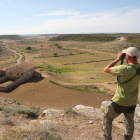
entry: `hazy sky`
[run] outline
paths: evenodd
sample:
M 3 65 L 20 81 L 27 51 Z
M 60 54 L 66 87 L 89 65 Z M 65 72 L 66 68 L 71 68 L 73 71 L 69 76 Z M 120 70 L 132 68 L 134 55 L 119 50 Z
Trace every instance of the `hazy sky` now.
M 40 34 L 63 33 L 113 33 L 115 32 L 140 33 L 140 0 L 0 0 L 0 34 Z

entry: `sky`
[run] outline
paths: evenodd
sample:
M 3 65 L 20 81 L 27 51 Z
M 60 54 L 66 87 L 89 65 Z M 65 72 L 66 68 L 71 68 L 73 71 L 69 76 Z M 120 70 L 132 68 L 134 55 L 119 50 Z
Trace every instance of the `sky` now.
M 15 34 L 70 34 L 75 33 L 73 34 L 84 33 L 140 33 L 140 0 L 0 0 L 0 35 Z

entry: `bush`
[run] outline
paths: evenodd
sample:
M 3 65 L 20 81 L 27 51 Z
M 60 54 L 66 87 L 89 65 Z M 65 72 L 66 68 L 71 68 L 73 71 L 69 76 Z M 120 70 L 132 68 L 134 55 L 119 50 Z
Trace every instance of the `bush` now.
M 8 119 L 5 119 L 3 123 L 3 124 L 8 125 L 15 126 L 15 123 L 12 121 Z
M 59 135 L 54 135 L 54 134 L 49 132 L 47 127 L 45 126 L 40 128 L 39 127 L 39 132 L 40 140 L 62 140 L 61 136 Z
M 57 48 L 63 48 L 61 46 L 57 46 Z
M 75 115 L 79 114 L 75 111 L 70 107 L 71 108 L 66 108 L 64 109 L 64 113 L 68 115 Z
M 25 50 L 31 50 L 33 49 L 29 46 L 25 48 L 27 49 Z
M 58 46 L 57 42 L 55 45 L 56 46 Z
M 54 57 L 57 57 L 59 55 L 57 53 L 53 53 Z
M 4 106 L 3 109 L 4 112 L 14 115 L 19 114 L 23 114 L 27 115 L 28 118 L 35 118 L 39 117 L 40 113 L 41 115 L 41 110 L 39 110 L 33 107 L 20 107 L 8 106 Z

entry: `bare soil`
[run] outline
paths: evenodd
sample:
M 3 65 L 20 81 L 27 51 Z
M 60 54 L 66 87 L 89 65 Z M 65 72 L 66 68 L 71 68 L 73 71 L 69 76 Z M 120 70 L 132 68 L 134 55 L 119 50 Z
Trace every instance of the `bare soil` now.
M 12 91 L 8 92 L 10 93 L 0 92 L 0 97 L 9 98 L 14 99 L 23 104 L 27 106 L 32 106 L 44 108 L 50 108 L 63 109 L 69 107 L 73 107 L 79 104 L 96 107 L 96 108 L 100 107 L 102 101 L 109 100 L 113 97 L 108 95 L 103 94 L 90 92 L 86 91 L 82 91 L 74 89 L 72 89 L 57 85 L 50 82 L 48 81 L 53 80 L 55 80 L 50 76 L 48 74 L 48 77 L 45 77 L 41 79 L 32 78 L 29 82 L 22 85 L 21 85 Z

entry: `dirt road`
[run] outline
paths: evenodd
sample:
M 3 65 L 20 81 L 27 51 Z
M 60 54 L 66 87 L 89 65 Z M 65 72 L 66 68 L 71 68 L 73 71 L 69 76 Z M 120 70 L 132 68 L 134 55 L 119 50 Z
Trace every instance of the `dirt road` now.
M 15 54 L 19 55 L 19 58 L 17 60 L 17 64 L 20 64 L 21 62 L 21 60 L 23 56 L 21 54 L 14 50 L 9 48 L 7 44 L 6 46 L 3 46 L 9 50 L 13 51 Z

